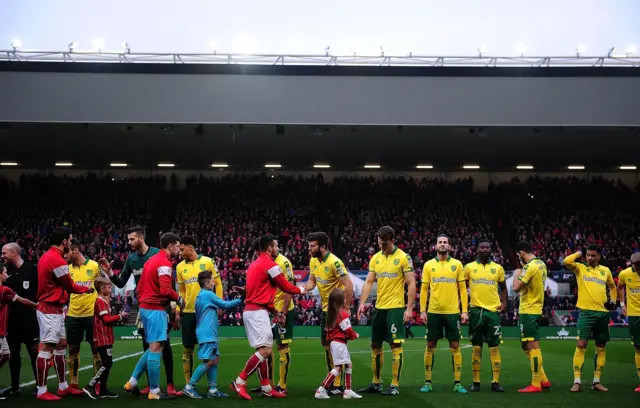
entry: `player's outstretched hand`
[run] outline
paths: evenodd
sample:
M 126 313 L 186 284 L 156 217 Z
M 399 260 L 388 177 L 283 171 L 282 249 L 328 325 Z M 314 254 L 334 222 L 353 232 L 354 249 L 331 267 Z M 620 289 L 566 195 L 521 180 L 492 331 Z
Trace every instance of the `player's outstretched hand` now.
M 297 287 L 299 288 L 300 291 L 301 296 L 302 295 L 306 294 L 306 286 L 301 285 Z
M 426 325 L 428 320 L 428 319 L 427 315 L 428 316 L 426 312 L 421 312 L 420 317 L 422 322 Z
M 129 315 L 129 313 L 125 311 L 120 313 L 121 319 L 121 320 L 125 320 Z
M 84 293 L 91 294 L 95 292 L 95 289 L 92 287 L 90 287 L 88 291 Z
M 467 324 L 469 320 L 468 315 L 468 313 L 464 312 L 462 313 L 461 314 L 461 323 L 463 324 Z
M 409 309 L 406 309 L 404 313 L 403 320 L 405 323 L 409 322 L 413 320 L 413 311 Z
M 358 309 L 357 313 L 357 317 L 358 321 L 361 319 L 364 314 L 365 310 L 365 305 L 363 304 L 361 304 Z
M 104 258 L 101 258 L 98 262 L 99 265 L 101 269 L 102 270 L 106 273 L 110 273 L 112 268 L 113 262 L 111 262 L 111 263 Z

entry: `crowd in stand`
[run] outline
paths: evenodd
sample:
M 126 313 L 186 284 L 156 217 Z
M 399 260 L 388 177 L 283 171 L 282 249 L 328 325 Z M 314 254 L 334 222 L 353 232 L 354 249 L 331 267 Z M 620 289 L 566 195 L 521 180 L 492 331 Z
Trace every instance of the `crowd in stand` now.
M 596 178 L 532 178 L 491 185 L 488 192 L 476 193 L 472 179 L 456 180 L 371 177 L 341 177 L 325 183 L 321 175 L 310 177 L 295 177 L 264 174 L 245 175 L 235 174 L 219 178 L 191 177 L 181 189 L 174 177 L 133 177 L 116 181 L 109 175 L 88 174 L 76 176 L 22 175 L 18 183 L 0 179 L 0 244 L 15 241 L 22 245 L 25 260 L 36 261 L 46 248 L 47 236 L 57 225 L 71 226 L 75 237 L 85 244 L 85 255 L 93 259 L 106 258 L 114 261 L 114 270 L 121 269 L 129 252 L 124 230 L 135 223 L 147 226 L 148 242 L 153 245 L 158 235 L 167 230 L 195 236 L 199 242 L 198 252 L 213 258 L 225 282 L 225 297 L 235 297 L 232 287 L 245 285 L 244 271 L 255 256 L 251 244 L 256 237 L 267 233 L 278 237 L 282 253 L 292 261 L 295 270 L 308 268 L 307 233 L 324 229 L 340 239 L 333 244 L 350 270 L 367 270 L 369 259 L 377 250 L 374 233 L 382 225 L 391 225 L 397 233 L 396 244 L 413 257 L 419 286 L 421 265 L 434 255 L 435 236 L 443 231 L 451 237 L 452 255 L 464 263 L 474 260 L 477 240 L 488 239 L 494 243 L 493 260 L 502 264 L 508 271 L 518 266 L 510 247 L 517 240 L 529 240 L 551 270 L 561 269 L 564 257 L 593 243 L 603 247 L 603 263 L 611 268 L 614 276 L 626 266 L 631 253 L 640 250 L 640 214 L 638 190 L 617 182 Z M 318 299 L 309 296 L 295 300 L 296 323 L 300 325 L 319 325 L 320 311 Z M 553 321 L 557 310 L 575 310 L 575 281 L 569 274 L 570 296 L 546 297 L 544 317 Z M 221 318 L 221 324 L 242 325 L 241 311 L 232 311 Z M 517 319 L 516 297 L 503 317 L 505 324 Z M 132 297 L 127 294 L 111 303 L 116 310 L 131 305 Z M 563 323 L 572 324 L 570 313 L 561 316 Z M 362 321 L 355 324 L 365 324 L 370 317 L 372 306 Z

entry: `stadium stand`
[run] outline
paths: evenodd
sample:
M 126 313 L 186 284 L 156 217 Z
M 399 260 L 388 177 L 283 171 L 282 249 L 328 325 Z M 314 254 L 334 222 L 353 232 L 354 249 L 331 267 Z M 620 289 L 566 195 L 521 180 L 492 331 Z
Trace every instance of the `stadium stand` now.
M 546 295 L 544 316 L 548 324 L 575 325 L 575 278 L 561 267 L 565 256 L 590 244 L 599 244 L 603 249 L 603 263 L 611 268 L 615 276 L 626 266 L 629 256 L 640 249 L 640 211 L 637 206 L 638 192 L 621 183 L 600 178 L 531 178 L 490 185 L 488 192 L 476 193 L 472 180 L 413 179 L 404 177 L 339 177 L 326 184 L 321 175 L 310 177 L 277 176 L 268 174 L 234 174 L 219 178 L 190 177 L 181 190 L 173 177 L 133 177 L 115 181 L 111 176 L 88 173 L 81 176 L 22 175 L 17 183 L 0 179 L 0 194 L 7 198 L 0 205 L 0 244 L 15 241 L 22 246 L 25 259 L 37 260 L 46 248 L 46 236 L 58 225 L 68 225 L 86 246 L 85 253 L 95 260 L 104 257 L 114 261 L 114 270 L 120 270 L 129 251 L 124 230 L 131 225 L 140 224 L 147 228 L 147 242 L 152 246 L 162 232 L 169 230 L 195 236 L 199 243 L 198 251 L 214 259 L 222 275 L 227 298 L 236 296 L 231 287 L 244 285 L 244 271 L 253 258 L 252 241 L 266 232 L 278 237 L 282 253 L 291 260 L 296 270 L 308 270 L 306 235 L 313 230 L 332 231 L 334 250 L 352 271 L 367 271 L 369 258 L 377 251 L 374 233 L 382 225 L 391 225 L 397 232 L 397 244 L 413 257 L 418 281 L 422 265 L 434 255 L 434 237 L 443 231 L 451 237 L 453 256 L 465 262 L 473 261 L 477 242 L 481 237 L 494 243 L 493 261 L 502 263 L 508 273 L 519 264 L 511 249 L 518 240 L 530 240 L 556 281 L 568 284 L 568 291 L 560 296 Z M 318 326 L 320 315 L 319 301 L 311 295 L 296 300 L 296 324 Z M 113 308 L 136 307 L 133 292 L 115 294 Z M 237 309 L 222 316 L 221 325 L 242 325 L 242 314 Z M 503 318 L 503 324 L 515 323 L 518 298 L 513 297 Z M 625 324 L 618 311 L 612 311 L 612 323 Z M 419 323 L 416 303 L 415 323 Z

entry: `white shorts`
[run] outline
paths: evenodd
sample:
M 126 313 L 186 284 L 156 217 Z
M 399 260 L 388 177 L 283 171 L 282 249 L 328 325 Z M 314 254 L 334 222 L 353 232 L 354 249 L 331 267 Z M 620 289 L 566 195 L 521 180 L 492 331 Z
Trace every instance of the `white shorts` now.
M 263 309 L 260 310 L 244 311 L 243 316 L 244 324 L 247 336 L 251 347 L 255 349 L 266 346 L 271 347 L 273 346 L 273 334 L 271 326 L 271 322 L 267 311 Z
M 45 314 L 38 310 L 36 312 L 39 326 L 40 342 L 43 343 L 53 343 L 57 344 L 62 338 L 66 338 L 66 333 L 64 319 L 64 314 Z
M 333 361 L 334 366 L 339 365 L 347 364 L 351 364 L 351 360 L 349 352 L 346 344 L 336 341 L 332 341 L 330 344 L 330 350 L 332 355 Z
M 6 337 L 0 337 L 0 355 L 10 354 L 10 350 L 7 342 Z

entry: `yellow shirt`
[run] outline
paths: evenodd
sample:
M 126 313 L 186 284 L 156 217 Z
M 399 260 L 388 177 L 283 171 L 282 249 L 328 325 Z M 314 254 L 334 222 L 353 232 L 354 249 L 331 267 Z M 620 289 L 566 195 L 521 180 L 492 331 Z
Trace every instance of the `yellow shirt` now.
M 541 315 L 543 310 L 545 283 L 547 276 L 547 269 L 545 263 L 538 258 L 534 258 L 523 267 L 519 280 L 525 285 L 521 292 L 519 314 L 526 314 Z
M 502 266 L 492 261 L 485 265 L 478 261 L 467 264 L 464 269 L 465 278 L 469 283 L 472 307 L 479 307 L 490 311 L 497 312 L 501 304 L 500 296 L 498 291 L 499 283 L 505 282 L 505 273 Z
M 349 276 L 347 270 L 342 261 L 337 257 L 328 251 L 326 255 L 322 260 L 312 257 L 310 261 L 310 275 L 315 277 L 315 280 L 321 297 L 322 309 L 323 311 L 327 311 L 328 307 L 328 299 L 330 292 L 337 288 L 344 290 L 345 288 L 340 279 L 341 277 Z
M 576 275 L 578 290 L 578 294 L 577 307 L 581 310 L 608 312 L 604 305 L 607 301 L 607 286 L 611 288 L 611 297 L 614 302 L 617 297 L 615 286 L 611 272 L 606 266 L 599 265 L 594 268 L 584 264 L 575 262 L 579 255 L 577 252 L 565 258 L 564 265 Z
M 619 286 L 624 286 L 626 290 L 626 303 L 628 316 L 640 316 L 640 275 L 638 272 L 634 272 L 632 268 L 627 268 L 620 273 L 618 279 Z
M 382 309 L 401 308 L 405 307 L 404 292 L 404 285 L 405 283 L 404 274 L 409 273 L 414 273 L 414 267 L 410 256 L 396 246 L 392 253 L 387 256 L 381 251 L 375 254 L 371 259 L 369 265 L 369 272 L 375 273 L 377 284 L 377 298 L 375 306 L 378 309 Z
M 284 276 L 291 284 L 295 284 L 295 278 L 290 261 L 286 257 L 281 254 L 279 254 L 277 258 L 274 260 L 280 268 Z M 277 311 L 281 311 L 284 306 L 284 298 L 285 294 L 278 288 L 274 300 L 274 306 Z M 295 306 L 292 300 L 289 305 L 288 310 L 289 311 L 293 310 Z
M 84 264 L 78 267 L 72 264 L 69 267 L 70 276 L 77 285 L 88 287 L 94 287 L 94 282 L 97 277 L 100 276 L 100 268 L 97 262 L 87 259 Z M 94 313 L 94 306 L 98 293 L 94 292 L 90 294 L 71 294 L 69 303 L 68 316 L 75 317 L 93 317 Z
M 224 300 L 224 290 L 220 275 L 211 258 L 199 254 L 197 258 L 194 262 L 188 262 L 184 260 L 177 265 L 176 270 L 176 275 L 180 294 L 185 298 L 185 304 L 184 313 L 195 313 L 195 305 L 196 299 L 201 289 L 198 282 L 198 273 L 205 271 L 211 271 L 215 286 L 215 292 L 218 297 Z
M 465 289 L 464 301 L 462 299 L 463 312 L 467 312 L 467 302 L 465 278 L 463 264 L 458 260 L 451 257 L 444 261 L 440 261 L 436 258 L 430 260 L 423 266 L 421 298 L 421 312 L 426 308 L 426 292 L 430 287 L 430 292 L 428 310 L 429 313 L 443 314 L 455 314 L 460 313 L 460 300 L 459 292 L 461 284 Z

